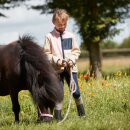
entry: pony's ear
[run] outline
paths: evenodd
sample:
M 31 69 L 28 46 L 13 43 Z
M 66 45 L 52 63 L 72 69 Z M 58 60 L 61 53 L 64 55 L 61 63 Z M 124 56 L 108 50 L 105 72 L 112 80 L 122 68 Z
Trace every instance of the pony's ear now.
M 20 39 L 19 41 L 18 39 L 17 43 L 21 43 Z
M 18 43 L 22 43 L 22 39 L 20 35 L 17 42 Z

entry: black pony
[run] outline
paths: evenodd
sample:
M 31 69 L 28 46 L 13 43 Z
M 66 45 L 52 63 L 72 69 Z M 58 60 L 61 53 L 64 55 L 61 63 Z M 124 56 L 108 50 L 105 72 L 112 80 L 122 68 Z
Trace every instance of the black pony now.
M 12 108 L 15 115 L 15 121 L 19 121 L 19 117 L 20 107 L 18 100 L 18 95 L 19 91 L 24 90 L 29 90 L 36 105 L 38 109 L 39 116 L 39 120 L 43 120 L 45 119 L 40 117 L 42 117 L 41 113 L 47 113 L 49 108 L 52 114 L 54 106 L 57 102 L 61 102 L 63 99 L 63 94 L 54 70 L 50 63 L 49 62 L 43 50 L 39 45 L 34 42 L 32 37 L 27 35 L 26 35 L 24 36 L 18 40 L 7 45 L 4 45 L 0 46 L 0 96 L 3 96 L 10 95 L 12 103 Z

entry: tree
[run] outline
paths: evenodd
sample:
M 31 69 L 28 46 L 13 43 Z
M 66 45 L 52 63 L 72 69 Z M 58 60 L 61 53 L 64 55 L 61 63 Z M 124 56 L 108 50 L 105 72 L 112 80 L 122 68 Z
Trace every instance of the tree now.
M 20 6 L 22 2 L 23 4 L 24 2 L 29 0 L 0 0 L 0 9 L 8 9 L 16 7 L 16 6 Z M 0 17 L 6 17 L 5 14 L 4 15 L 1 11 L 0 13 Z
M 104 39 L 109 36 L 111 37 L 120 32 L 115 27 L 115 26 L 118 22 L 122 22 L 125 17 L 129 15 L 128 14 L 130 9 L 130 0 L 73 0 L 75 1 L 69 0 L 46 0 L 46 5 L 42 5 L 33 7 L 34 9 L 38 9 L 43 11 L 42 12 L 52 13 L 56 8 L 63 8 L 67 10 L 71 17 L 73 17 L 75 19 L 76 23 L 79 28 L 79 32 L 83 40 L 83 44 L 85 45 L 89 52 L 90 63 L 92 67 L 91 72 L 92 75 L 94 72 L 95 77 L 101 77 L 101 53 L 99 43 Z
M 120 48 L 130 48 L 130 35 L 129 37 L 124 39 L 122 43 L 119 47 Z

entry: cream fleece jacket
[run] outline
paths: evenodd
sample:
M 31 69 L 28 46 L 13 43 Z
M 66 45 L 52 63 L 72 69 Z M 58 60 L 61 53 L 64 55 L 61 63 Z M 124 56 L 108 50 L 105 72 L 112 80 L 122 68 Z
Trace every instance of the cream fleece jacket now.
M 80 50 L 76 40 L 73 34 L 67 31 L 64 31 L 62 35 L 63 42 L 61 43 L 61 40 L 60 34 L 54 27 L 54 30 L 46 35 L 45 38 L 44 47 L 43 47 L 45 52 L 47 55 L 49 60 L 53 65 L 55 69 L 58 73 L 62 72 L 64 69 L 64 67 L 61 67 L 57 66 L 57 62 L 60 58 L 61 60 L 63 59 L 62 46 L 61 44 L 62 44 L 63 44 L 63 48 L 65 56 L 64 60 L 69 61 L 67 60 L 72 60 L 73 64 L 73 72 L 78 72 L 77 65 L 76 66 L 76 61 L 79 57 L 80 53 Z

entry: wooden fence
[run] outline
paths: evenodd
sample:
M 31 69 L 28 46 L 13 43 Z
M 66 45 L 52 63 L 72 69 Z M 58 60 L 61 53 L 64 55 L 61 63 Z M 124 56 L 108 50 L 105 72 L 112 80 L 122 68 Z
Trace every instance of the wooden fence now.
M 124 56 L 130 56 L 130 48 L 123 48 L 121 49 L 105 49 L 101 50 L 102 52 L 103 57 L 111 57 Z M 89 55 L 88 51 L 82 50 L 81 53 L 80 58 L 85 58 L 89 56 Z

